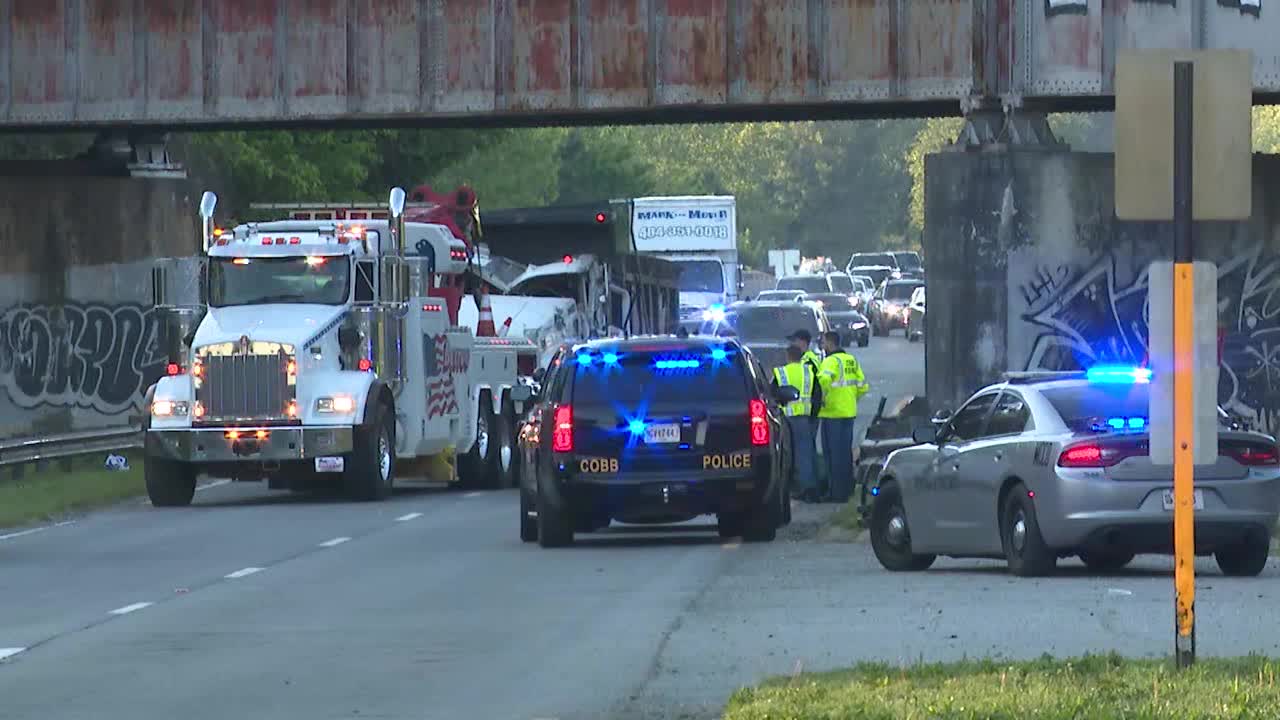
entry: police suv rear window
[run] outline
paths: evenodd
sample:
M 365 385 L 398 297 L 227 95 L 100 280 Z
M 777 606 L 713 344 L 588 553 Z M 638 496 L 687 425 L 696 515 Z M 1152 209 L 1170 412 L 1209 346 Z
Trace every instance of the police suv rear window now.
M 764 306 L 740 308 L 726 315 L 726 320 L 735 331 L 739 339 L 745 342 L 760 341 L 780 341 L 796 330 L 805 329 L 814 337 L 820 332 L 816 316 L 812 310 L 802 304 L 793 306 Z
M 746 407 L 748 382 L 741 354 L 730 346 L 712 344 L 658 349 L 599 349 L 568 356 L 573 376 L 572 402 L 576 405 L 593 406 L 608 406 L 630 411 L 657 406 L 696 408 L 712 402 L 739 401 Z
M 1148 414 L 1149 385 L 1140 383 L 1126 384 L 1111 384 L 1085 385 L 1042 389 L 1042 394 L 1055 409 L 1069 428 L 1078 432 L 1086 432 L 1095 427 L 1100 419 L 1104 422 L 1111 418 L 1146 418 Z

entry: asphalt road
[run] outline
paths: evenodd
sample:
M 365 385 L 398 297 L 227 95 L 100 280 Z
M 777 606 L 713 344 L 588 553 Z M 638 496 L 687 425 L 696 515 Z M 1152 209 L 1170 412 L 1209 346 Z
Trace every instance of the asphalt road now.
M 1139 561 L 1136 569 L 1106 577 L 1088 576 L 1078 564 L 1052 580 L 1013 580 L 995 562 L 943 561 L 923 575 L 882 572 L 866 545 L 815 541 L 812 530 L 830 506 L 796 506 L 796 521 L 778 542 L 759 546 L 720 541 L 710 521 L 654 532 L 613 529 L 566 550 L 545 551 L 517 540 L 517 495 L 412 489 L 378 505 L 330 502 L 266 491 L 262 486 L 221 484 L 201 490 L 193 508 L 157 510 L 136 502 L 32 533 L 0 535 L 0 657 L 0 717 L 7 719 L 289 718 L 522 719 L 715 717 L 730 691 L 772 674 L 836 667 L 864 658 L 900 662 L 982 656 L 1015 657 L 1117 650 L 1134 655 L 1165 654 L 1172 646 L 1172 572 L 1166 559 Z M 1280 597 L 1280 571 L 1272 567 L 1259 579 L 1223 579 L 1211 563 L 1201 563 L 1198 634 L 1201 654 L 1280 653 L 1280 631 L 1267 621 Z M 922 349 L 895 337 L 858 352 L 878 394 L 922 391 Z

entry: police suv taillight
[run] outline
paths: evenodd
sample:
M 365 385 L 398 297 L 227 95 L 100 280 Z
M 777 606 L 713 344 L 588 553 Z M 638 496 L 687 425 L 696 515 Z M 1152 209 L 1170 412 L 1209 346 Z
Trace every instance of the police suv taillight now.
M 770 431 L 766 415 L 766 410 L 764 402 L 758 399 L 751 399 L 749 405 L 751 442 L 753 446 L 763 446 L 768 444 L 770 439 Z
M 561 405 L 556 407 L 553 419 L 553 435 L 552 444 L 554 452 L 563 453 L 572 452 L 574 447 L 573 438 L 573 420 L 572 409 L 570 405 Z

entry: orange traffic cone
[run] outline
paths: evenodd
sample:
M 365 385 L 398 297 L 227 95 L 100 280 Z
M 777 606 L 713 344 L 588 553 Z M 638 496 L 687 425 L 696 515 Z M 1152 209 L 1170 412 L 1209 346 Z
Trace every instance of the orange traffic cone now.
M 482 292 L 480 298 L 479 318 L 476 333 L 476 337 L 496 337 L 496 332 L 490 300 L 489 293 Z

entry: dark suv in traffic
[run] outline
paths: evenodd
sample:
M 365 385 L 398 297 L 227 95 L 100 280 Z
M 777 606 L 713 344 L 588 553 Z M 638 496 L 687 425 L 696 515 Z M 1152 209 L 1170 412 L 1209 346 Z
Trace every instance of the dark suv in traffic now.
M 791 466 L 790 439 L 779 404 L 797 398 L 795 388 L 770 389 L 770 379 L 750 352 L 733 339 L 697 336 L 689 338 L 655 337 L 598 340 L 564 349 L 551 360 L 542 383 L 542 391 L 521 435 L 520 532 L 522 540 L 552 547 L 571 544 L 575 534 L 601 530 L 615 521 L 631 524 L 672 524 L 706 514 L 717 515 L 720 536 L 772 542 L 778 528 L 790 521 L 788 478 Z

